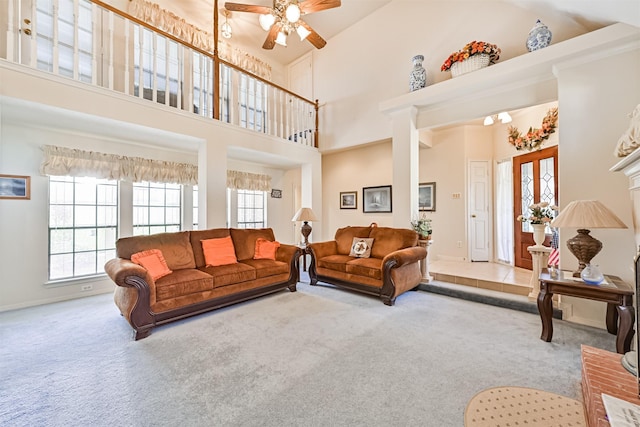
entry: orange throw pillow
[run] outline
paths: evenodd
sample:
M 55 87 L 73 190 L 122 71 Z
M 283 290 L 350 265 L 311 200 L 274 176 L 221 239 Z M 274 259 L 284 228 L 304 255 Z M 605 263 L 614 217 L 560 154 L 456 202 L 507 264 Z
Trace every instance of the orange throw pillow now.
M 226 236 L 228 237 L 203 240 L 201 242 L 203 249 L 206 266 L 218 266 L 238 263 L 237 262 L 234 245 L 231 236 Z
M 162 253 L 159 249 L 152 249 L 150 250 L 142 251 L 131 255 L 131 261 L 145 268 L 152 277 L 154 281 L 172 273 L 172 270 L 169 269 Z
M 256 241 L 254 259 L 267 259 L 276 260 L 276 254 L 277 250 L 280 246 L 280 243 L 276 241 L 273 242 L 263 238 L 258 238 Z

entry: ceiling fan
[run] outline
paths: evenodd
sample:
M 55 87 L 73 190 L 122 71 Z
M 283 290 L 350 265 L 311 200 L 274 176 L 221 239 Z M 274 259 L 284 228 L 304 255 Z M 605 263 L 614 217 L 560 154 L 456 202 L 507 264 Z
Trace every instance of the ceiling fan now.
M 326 45 L 326 41 L 305 22 L 300 19 L 302 15 L 320 11 L 341 6 L 341 0 L 273 0 L 273 7 L 226 2 L 224 8 L 230 11 L 258 13 L 260 25 L 268 34 L 262 48 L 267 49 L 273 49 L 276 43 L 286 47 L 286 37 L 295 31 L 302 40 L 307 40 L 319 50 Z

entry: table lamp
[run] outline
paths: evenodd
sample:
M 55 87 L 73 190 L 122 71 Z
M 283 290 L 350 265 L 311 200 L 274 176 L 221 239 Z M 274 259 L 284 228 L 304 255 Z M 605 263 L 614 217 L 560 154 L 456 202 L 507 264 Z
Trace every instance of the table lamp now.
M 579 265 L 578 270 L 574 271 L 573 276 L 579 278 L 581 272 L 600 251 L 603 243 L 589 235 L 590 229 L 597 228 L 628 228 L 611 210 L 599 201 L 593 200 L 576 200 L 569 203 L 550 224 L 551 227 L 564 228 L 578 228 L 578 234 L 567 241 L 567 246 L 570 251 L 579 261 Z
M 301 228 L 301 233 L 303 236 L 305 245 L 308 245 L 308 237 L 312 231 L 312 227 L 308 223 L 308 221 L 318 221 L 317 217 L 316 217 L 311 208 L 301 207 L 296 213 L 292 219 L 293 222 L 299 221 L 303 221 L 303 224 Z

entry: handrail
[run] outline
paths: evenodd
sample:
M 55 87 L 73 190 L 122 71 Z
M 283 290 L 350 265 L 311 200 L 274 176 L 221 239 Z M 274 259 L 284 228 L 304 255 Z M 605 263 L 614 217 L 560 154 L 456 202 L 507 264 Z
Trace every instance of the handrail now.
M 212 53 L 196 46 L 165 31 L 149 24 L 139 19 L 100 0 L 90 0 L 91 2 L 96 4 L 126 19 L 128 19 L 140 25 L 189 48 L 198 52 L 212 59 L 218 58 L 219 62 L 229 67 L 248 75 L 253 78 L 278 89 L 290 95 L 310 104 L 317 104 L 318 100 L 313 101 L 299 95 L 281 86 L 242 68 L 219 57 L 217 52 Z

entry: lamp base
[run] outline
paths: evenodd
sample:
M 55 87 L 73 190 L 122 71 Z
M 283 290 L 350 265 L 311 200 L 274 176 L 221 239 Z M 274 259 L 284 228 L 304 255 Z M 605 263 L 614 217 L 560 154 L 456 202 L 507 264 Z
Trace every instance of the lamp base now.
M 573 272 L 573 277 L 580 277 L 582 271 L 600 251 L 602 247 L 602 243 L 598 240 L 589 235 L 590 230 L 584 229 L 577 229 L 578 234 L 567 241 L 567 246 L 571 253 L 578 259 L 579 265 L 578 269 Z
M 307 223 L 309 222 L 305 221 L 304 222 L 301 228 L 301 234 L 303 235 L 304 239 L 305 246 L 308 245 L 308 237 L 311 233 L 312 231 L 312 227 Z

